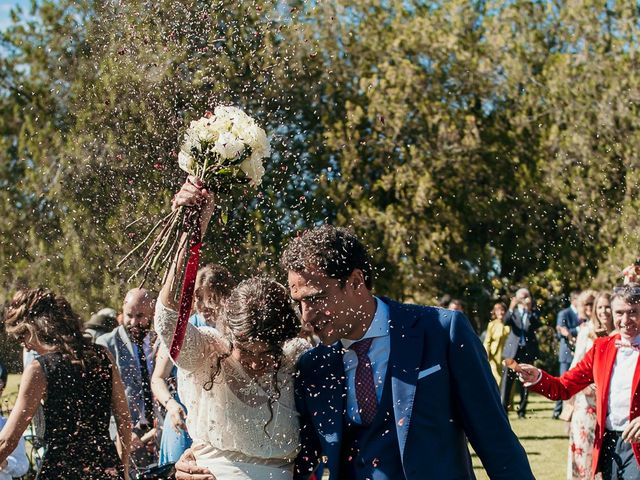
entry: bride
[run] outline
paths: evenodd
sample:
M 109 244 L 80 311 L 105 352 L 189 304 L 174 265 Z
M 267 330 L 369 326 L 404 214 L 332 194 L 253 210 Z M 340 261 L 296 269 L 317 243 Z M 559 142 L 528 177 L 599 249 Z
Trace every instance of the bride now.
M 177 366 L 188 373 L 188 380 L 180 384 L 180 395 L 188 408 L 187 427 L 193 440 L 192 451 L 198 466 L 206 468 L 218 478 L 233 480 L 291 480 L 293 476 L 293 463 L 299 448 L 299 425 L 294 403 L 293 376 L 297 359 L 310 346 L 299 337 L 300 323 L 291 306 L 286 288 L 273 280 L 262 277 L 254 277 L 240 283 L 232 292 L 226 303 L 220 329 L 188 325 L 182 350 L 177 361 Z M 162 288 L 156 310 L 155 329 L 166 346 L 170 345 L 177 320 L 176 283 L 170 273 Z M 214 200 L 195 177 L 190 177 L 175 198 L 174 205 L 201 208 L 201 231 L 205 232 L 214 209 Z M 179 271 L 185 254 L 176 259 L 178 264 L 171 266 L 170 272 Z

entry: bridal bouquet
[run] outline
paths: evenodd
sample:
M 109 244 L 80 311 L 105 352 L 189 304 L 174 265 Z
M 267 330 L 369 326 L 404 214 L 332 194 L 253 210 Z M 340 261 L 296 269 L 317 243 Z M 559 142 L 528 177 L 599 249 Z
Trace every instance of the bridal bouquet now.
M 270 145 L 264 130 L 257 125 L 254 119 L 237 107 L 218 106 L 213 113 L 208 112 L 201 118 L 192 122 L 185 133 L 178 157 L 179 166 L 184 171 L 199 178 L 209 190 L 218 191 L 235 184 L 250 184 L 256 187 L 260 185 L 265 171 L 262 160 L 270 155 Z M 199 222 L 199 211 L 192 208 L 177 208 L 158 221 L 144 239 L 120 261 L 119 266 L 129 259 L 134 253 L 145 246 L 153 236 L 142 264 L 128 281 L 142 273 L 142 285 L 150 273 L 162 269 L 181 249 L 200 241 Z
M 270 145 L 264 130 L 258 126 L 252 118 L 238 108 L 221 106 L 215 109 L 214 113 L 208 112 L 200 119 L 192 122 L 185 134 L 184 139 L 178 158 L 180 168 L 192 175 L 197 176 L 206 184 L 210 184 L 212 180 L 219 181 L 229 180 L 242 183 L 248 179 L 255 187 L 260 184 L 265 171 L 261 159 L 270 156 Z

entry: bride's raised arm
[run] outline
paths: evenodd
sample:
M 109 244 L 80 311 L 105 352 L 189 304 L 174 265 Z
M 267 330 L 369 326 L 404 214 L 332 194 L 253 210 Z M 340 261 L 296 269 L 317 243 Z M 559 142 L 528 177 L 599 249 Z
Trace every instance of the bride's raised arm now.
M 154 322 L 154 328 L 161 340 L 168 348 L 171 344 L 178 318 L 177 310 L 179 299 L 180 285 L 176 278 L 176 273 L 181 271 L 186 258 L 186 253 L 188 247 L 185 233 L 179 244 L 182 246 L 170 266 L 160 293 L 156 307 Z M 181 351 L 176 363 L 179 367 L 187 371 L 192 371 L 203 365 L 203 360 L 228 353 L 230 347 L 228 341 L 214 328 L 197 328 L 189 323 L 186 330 L 184 341 Z M 195 177 L 190 176 L 173 200 L 173 208 L 188 207 L 200 209 L 200 229 L 203 236 L 205 233 L 215 208 L 214 196 L 207 191 L 201 181 Z

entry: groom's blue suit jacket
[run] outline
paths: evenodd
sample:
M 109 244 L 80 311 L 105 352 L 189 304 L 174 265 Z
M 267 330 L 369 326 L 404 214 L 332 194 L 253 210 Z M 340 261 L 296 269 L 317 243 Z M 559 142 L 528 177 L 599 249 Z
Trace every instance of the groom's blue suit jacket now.
M 397 442 L 406 480 L 474 479 L 466 438 L 470 442 L 491 479 L 524 480 L 534 479 L 524 450 L 512 430 L 500 401 L 499 393 L 487 361 L 486 353 L 465 316 L 461 313 L 437 308 L 403 304 L 383 299 L 390 309 L 390 353 L 388 367 L 391 371 L 391 383 Z M 296 403 L 301 416 L 301 436 L 302 448 L 296 463 L 296 479 L 304 479 L 319 461 L 323 461 L 330 472 L 331 480 L 340 478 L 340 455 L 345 424 L 346 389 L 341 347 L 340 343 L 330 346 L 320 345 L 303 355 L 299 362 L 299 374 L 296 380 Z

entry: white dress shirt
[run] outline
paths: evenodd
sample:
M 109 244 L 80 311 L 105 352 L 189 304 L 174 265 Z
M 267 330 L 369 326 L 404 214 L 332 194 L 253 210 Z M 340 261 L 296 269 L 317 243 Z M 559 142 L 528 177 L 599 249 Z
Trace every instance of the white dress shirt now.
M 15 477 L 22 477 L 28 472 L 29 464 L 26 454 L 24 438 L 21 437 L 16 448 L 7 458 L 7 466 L 4 468 L 0 468 L 0 480 L 10 480 Z M 6 418 L 0 416 L 0 431 L 6 423 Z
M 380 404 L 389 360 L 390 345 L 389 326 L 390 319 L 388 306 L 375 296 L 376 304 L 376 311 L 370 327 L 361 339 L 373 338 L 368 354 L 371 363 L 377 400 Z M 346 351 L 343 356 L 343 361 L 345 370 L 347 386 L 347 414 L 354 423 L 360 424 L 361 420 L 356 398 L 355 385 L 355 373 L 358 362 L 356 353 L 350 347 L 355 341 L 347 339 L 342 339 L 342 343 Z
M 637 362 L 638 362 L 639 352 L 637 349 L 619 347 L 617 353 L 610 380 L 609 393 L 605 426 L 606 430 L 623 431 L 629 423 L 629 418 L 631 403 L 632 384 Z M 638 343 L 640 339 L 639 335 L 632 343 Z

